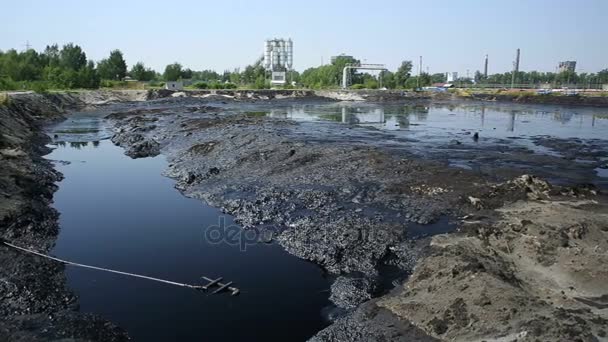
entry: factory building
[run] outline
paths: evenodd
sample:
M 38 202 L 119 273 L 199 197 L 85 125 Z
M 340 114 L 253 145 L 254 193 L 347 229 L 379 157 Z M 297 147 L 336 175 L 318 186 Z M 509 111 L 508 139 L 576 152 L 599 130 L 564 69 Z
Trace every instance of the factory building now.
M 184 81 L 167 81 L 165 84 L 165 89 L 171 90 L 175 90 L 179 91 L 183 90 L 184 85 L 183 82 Z
M 264 68 L 271 73 L 271 85 L 283 85 L 286 83 L 287 73 L 292 70 L 293 64 L 293 43 L 291 39 L 287 40 L 274 38 L 276 39 L 269 39 L 265 41 L 264 50 Z
M 577 61 L 563 61 L 558 64 L 558 72 L 564 72 L 566 71 L 571 72 L 575 72 L 576 66 Z

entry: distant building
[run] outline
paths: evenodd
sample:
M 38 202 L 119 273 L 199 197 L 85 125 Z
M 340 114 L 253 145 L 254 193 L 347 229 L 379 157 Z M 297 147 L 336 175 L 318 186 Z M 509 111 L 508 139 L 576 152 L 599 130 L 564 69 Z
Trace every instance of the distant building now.
M 349 55 L 347 55 L 343 53 L 344 54 L 342 54 L 335 56 L 331 56 L 330 60 L 332 65 L 333 65 L 338 58 L 343 58 L 354 59 L 354 57 Z
M 458 78 L 458 72 L 446 72 L 445 74 L 446 78 L 446 82 L 448 83 L 455 82 Z
M 271 72 L 271 85 L 282 85 L 286 84 L 286 78 L 287 72 L 293 70 L 293 41 L 290 39 L 277 38 L 265 40 L 263 60 L 265 69 Z
M 181 81 L 167 81 L 165 84 L 165 89 L 172 90 L 183 90 L 183 82 Z
M 286 82 L 286 72 L 282 71 L 273 71 L 271 75 L 271 85 L 284 85 Z
M 576 65 L 576 61 L 563 61 L 558 64 L 558 72 L 564 72 L 566 71 L 571 72 L 575 72 Z

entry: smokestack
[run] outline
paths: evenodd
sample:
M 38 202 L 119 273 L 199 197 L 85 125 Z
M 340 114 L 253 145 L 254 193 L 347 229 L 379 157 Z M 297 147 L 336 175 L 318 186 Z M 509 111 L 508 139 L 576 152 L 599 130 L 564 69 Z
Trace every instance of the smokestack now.
M 486 53 L 485 57 L 484 70 L 484 78 L 486 78 L 487 80 L 488 74 L 488 56 Z
M 422 56 L 420 56 L 419 63 L 419 71 L 417 79 L 417 88 L 421 87 L 420 86 L 420 77 L 422 73 Z
M 520 51 L 519 47 L 516 51 L 516 58 L 514 64 L 514 69 L 512 75 L 512 80 L 511 89 L 515 88 L 514 87 L 516 74 L 519 72 L 520 55 Z

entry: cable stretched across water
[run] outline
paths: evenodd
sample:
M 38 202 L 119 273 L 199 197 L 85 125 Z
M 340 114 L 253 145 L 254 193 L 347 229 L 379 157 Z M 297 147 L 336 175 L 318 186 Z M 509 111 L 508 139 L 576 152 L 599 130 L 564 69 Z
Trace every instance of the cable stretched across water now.
M 212 286 L 216 285 L 220 287 L 212 293 L 218 293 L 225 289 L 230 290 L 232 295 L 236 295 L 240 293 L 240 290 L 231 286 L 232 282 L 226 284 L 220 283 L 221 277 L 213 280 L 204 276 L 200 278 L 211 281 L 206 285 L 196 285 L 181 283 L 163 279 L 142 275 L 104 268 L 100 267 L 82 264 L 69 261 L 58 258 L 22 247 L 13 244 L 4 239 L 0 238 L 0 243 L 23 252 L 31 254 L 57 262 L 68 265 L 85 268 L 102 271 L 149 280 L 167 284 L 177 286 L 199 290 L 206 291 Z

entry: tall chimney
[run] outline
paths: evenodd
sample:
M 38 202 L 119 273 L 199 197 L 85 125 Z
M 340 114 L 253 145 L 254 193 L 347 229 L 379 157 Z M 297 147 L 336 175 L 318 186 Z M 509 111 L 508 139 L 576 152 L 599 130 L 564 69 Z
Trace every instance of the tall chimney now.
M 486 78 L 487 80 L 488 74 L 488 56 L 486 53 L 485 57 L 484 70 L 484 78 Z
M 512 74 L 512 78 L 511 89 L 513 89 L 514 88 L 516 75 L 519 71 L 520 55 L 520 51 L 519 47 L 516 51 L 516 58 L 514 64 L 514 69 Z

